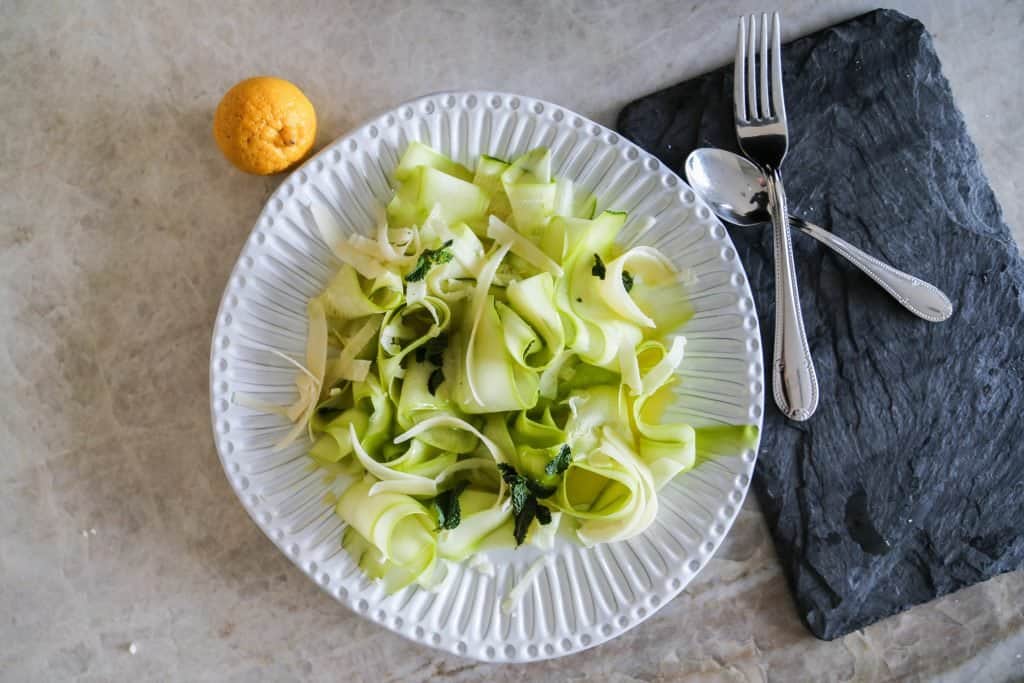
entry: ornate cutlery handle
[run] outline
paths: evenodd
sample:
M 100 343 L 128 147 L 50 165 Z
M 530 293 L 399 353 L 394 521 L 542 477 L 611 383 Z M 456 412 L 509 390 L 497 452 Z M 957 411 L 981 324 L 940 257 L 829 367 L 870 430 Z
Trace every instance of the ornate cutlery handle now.
M 934 286 L 887 264 L 855 247 L 823 228 L 798 217 L 790 216 L 791 225 L 803 231 L 845 257 L 884 289 L 908 310 L 923 319 L 932 322 L 940 322 L 950 318 L 954 309 L 953 304 L 943 292 Z
M 819 397 L 817 380 L 806 336 L 797 287 L 786 201 L 780 173 L 777 169 L 768 169 L 765 174 L 768 186 L 769 202 L 773 223 L 776 299 L 775 337 L 773 367 L 773 392 L 778 407 L 790 419 L 798 421 L 807 420 L 816 410 Z

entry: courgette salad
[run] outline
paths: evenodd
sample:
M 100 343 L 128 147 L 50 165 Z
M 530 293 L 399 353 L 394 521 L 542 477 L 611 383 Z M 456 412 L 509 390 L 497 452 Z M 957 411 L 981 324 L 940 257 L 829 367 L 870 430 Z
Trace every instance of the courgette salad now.
M 552 178 L 550 151 L 539 147 L 510 162 L 483 155 L 472 170 L 416 141 L 409 145 L 393 175 L 396 190 L 371 237 L 355 234 L 328 205 L 313 203 L 309 210 L 319 233 L 342 264 L 323 291 L 308 302 L 308 336 L 305 364 L 294 359 L 298 397 L 292 405 L 275 409 L 294 423 L 279 448 L 308 437 L 312 461 L 332 473 L 346 472 L 354 481 L 337 499 L 336 512 L 346 525 L 341 543 L 367 573 L 393 592 L 413 583 L 429 588 L 443 579 L 446 561 L 477 560 L 476 554 L 495 547 L 528 544 L 551 549 L 557 530 L 587 546 L 631 538 L 647 530 L 658 512 L 658 491 L 677 475 L 695 466 L 700 451 L 745 447 L 756 439 L 756 426 L 697 428 L 663 418 L 679 389 L 686 338 L 679 331 L 692 313 L 686 297 L 687 280 L 662 253 L 645 245 L 623 249 L 615 242 L 628 216 L 611 210 L 595 215 L 596 199 L 562 178 Z

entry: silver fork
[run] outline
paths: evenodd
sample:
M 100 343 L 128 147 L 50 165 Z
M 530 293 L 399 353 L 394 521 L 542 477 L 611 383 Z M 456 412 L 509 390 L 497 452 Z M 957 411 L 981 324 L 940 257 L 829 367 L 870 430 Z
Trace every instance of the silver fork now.
M 773 225 L 776 298 L 775 339 L 773 366 L 773 393 L 779 409 L 790 419 L 800 421 L 808 419 L 816 410 L 819 397 L 817 380 L 807 340 L 799 301 L 786 202 L 780 170 L 788 148 L 788 131 L 782 83 L 780 21 L 778 12 L 772 15 L 770 32 L 768 14 L 762 14 L 760 36 L 758 41 L 757 19 L 753 14 L 747 19 L 740 18 L 734 72 L 734 115 L 737 138 L 744 153 L 761 167 L 767 181 L 769 204 Z M 756 59 L 760 43 L 760 61 Z

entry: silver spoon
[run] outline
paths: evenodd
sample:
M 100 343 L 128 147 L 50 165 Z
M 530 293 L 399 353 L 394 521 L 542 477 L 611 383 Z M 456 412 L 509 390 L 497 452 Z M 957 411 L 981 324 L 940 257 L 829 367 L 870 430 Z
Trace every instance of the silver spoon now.
M 686 160 L 685 171 L 688 181 L 694 190 L 723 221 L 742 227 L 758 227 L 772 222 L 767 206 L 766 186 L 760 170 L 754 164 L 743 157 L 720 149 L 702 148 L 692 152 Z M 953 305 L 947 296 L 934 286 L 913 276 L 896 269 L 846 242 L 825 229 L 790 214 L 790 225 L 813 237 L 846 258 L 882 287 L 910 312 L 927 321 L 940 322 L 949 318 L 953 311 Z

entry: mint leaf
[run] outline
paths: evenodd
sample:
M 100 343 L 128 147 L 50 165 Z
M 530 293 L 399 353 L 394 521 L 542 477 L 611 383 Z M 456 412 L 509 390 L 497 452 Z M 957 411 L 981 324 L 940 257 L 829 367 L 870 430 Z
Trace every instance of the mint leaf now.
M 429 392 L 432 396 L 436 395 L 436 392 L 440 385 L 444 382 L 445 378 L 443 370 L 439 367 L 433 370 L 429 376 L 427 387 Z
M 507 484 L 512 485 L 518 476 L 519 476 L 514 467 L 506 463 L 498 463 L 497 466 L 501 474 L 503 479 Z
M 546 525 L 551 523 L 552 519 L 550 510 L 546 506 L 537 504 L 536 517 L 538 521 L 541 525 Z
M 517 547 L 524 542 L 530 526 L 536 514 L 537 508 L 537 503 L 535 497 L 529 496 L 525 501 L 521 510 L 515 514 L 514 529 L 514 535 Z
M 549 475 L 556 475 L 563 474 L 568 468 L 572 461 L 571 452 L 570 448 L 567 444 L 562 446 L 558 454 L 545 467 L 545 473 Z
M 535 518 L 542 524 L 550 523 L 551 519 L 550 509 L 538 503 L 538 499 L 552 495 L 556 490 L 546 488 L 528 478 L 518 474 L 514 467 L 506 463 L 497 463 L 503 479 L 510 488 L 510 492 L 514 522 L 514 535 L 517 547 L 524 542 L 530 526 Z
M 449 248 L 450 248 L 454 241 L 450 239 L 445 242 L 440 249 L 434 251 L 433 256 L 433 264 L 445 264 L 453 260 L 454 255 Z
M 443 355 L 448 346 L 449 339 L 447 333 L 442 333 L 437 336 L 428 340 L 425 344 L 417 349 L 417 355 L 422 349 L 423 353 L 423 359 L 435 366 L 440 367 L 443 363 Z M 422 362 L 418 354 L 416 360 Z
M 531 479 L 527 478 L 526 480 L 526 486 L 534 496 L 539 499 L 547 498 L 554 494 L 558 489 L 555 487 L 547 487 Z
M 419 256 L 415 268 L 404 278 L 408 282 L 414 282 L 423 280 L 432 264 L 425 252 Z
M 423 280 L 432 266 L 438 264 L 442 264 L 450 262 L 454 256 L 450 248 L 454 241 L 450 239 L 445 242 L 437 249 L 426 249 L 419 255 L 416 265 L 412 271 L 406 275 L 405 280 L 408 282 L 414 282 Z
M 627 270 L 623 270 L 621 277 L 622 277 L 622 282 L 626 292 L 629 293 L 632 289 L 634 285 L 634 280 L 632 275 Z
M 512 508 L 514 516 L 520 516 L 526 507 L 527 503 L 532 496 L 524 478 L 518 475 L 516 481 L 511 486 L 511 492 Z
M 604 280 L 606 275 L 606 268 L 599 254 L 595 253 L 594 256 L 594 265 L 591 271 L 593 276 L 597 277 L 602 280 Z
M 459 501 L 459 497 L 468 485 L 465 481 L 458 484 L 453 488 L 442 492 L 434 499 L 434 507 L 437 513 L 439 528 L 451 530 L 457 528 L 461 521 L 461 510 Z

